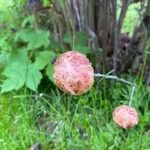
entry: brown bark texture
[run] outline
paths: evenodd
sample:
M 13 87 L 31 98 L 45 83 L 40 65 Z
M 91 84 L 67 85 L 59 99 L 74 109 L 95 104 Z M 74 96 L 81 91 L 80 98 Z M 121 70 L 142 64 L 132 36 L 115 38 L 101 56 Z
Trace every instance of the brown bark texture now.
M 109 71 L 113 69 L 117 72 L 114 73 L 119 73 L 127 71 L 129 69 L 136 73 L 139 71 L 140 66 L 144 60 L 145 56 L 145 52 L 144 51 L 148 42 L 150 35 L 150 1 L 142 0 L 122 0 L 121 11 L 120 15 L 117 20 L 117 10 L 118 6 L 117 4 L 117 0 L 52 0 L 52 7 L 48 10 L 48 14 L 51 18 L 50 17 L 51 23 L 51 31 L 55 40 L 59 41 L 63 44 L 63 37 L 66 32 L 72 35 L 76 32 L 80 31 L 84 32 L 89 35 L 89 46 L 91 49 L 96 61 L 95 66 L 95 70 L 98 72 L 104 72 Z M 141 21 L 140 25 L 136 28 L 134 32 L 133 37 L 129 37 L 127 33 L 121 33 L 121 31 L 128 8 L 132 3 L 136 3 L 138 2 L 144 6 L 142 10 L 143 12 Z M 147 76 L 149 76 L 150 68 L 146 64 L 145 71 Z M 150 62 L 149 56 L 146 62 L 146 63 Z

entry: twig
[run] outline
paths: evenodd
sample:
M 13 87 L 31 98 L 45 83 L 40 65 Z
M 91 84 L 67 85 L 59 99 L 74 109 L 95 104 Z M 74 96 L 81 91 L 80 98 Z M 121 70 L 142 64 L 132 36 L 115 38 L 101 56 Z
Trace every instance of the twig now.
M 98 73 L 93 75 L 96 77 L 102 77 L 107 79 L 111 79 L 125 83 L 130 85 L 133 86 L 134 84 L 122 78 L 116 77 L 118 76 L 110 75 L 106 75 Z
M 119 37 L 123 23 L 125 17 L 128 9 L 128 7 L 131 3 L 131 0 L 124 0 L 122 3 L 122 7 L 121 11 L 118 22 L 118 39 Z
M 118 76 L 110 75 L 106 74 L 106 75 L 98 73 L 93 75 L 96 77 L 104 77 L 102 78 L 110 79 L 122 82 L 131 86 L 132 86 L 132 89 L 129 102 L 129 106 L 131 106 L 133 100 L 133 96 L 135 92 L 136 84 L 134 83 L 132 83 L 122 78 L 116 77 Z
M 118 11 L 117 4 L 117 0 L 115 0 L 114 3 L 114 13 L 115 11 L 114 20 L 115 21 L 114 28 L 114 52 L 113 56 L 114 54 L 113 59 L 113 67 L 116 71 L 117 69 L 117 60 L 118 46 L 118 38 L 119 40 L 118 35 L 118 31 L 117 16 L 117 9 Z

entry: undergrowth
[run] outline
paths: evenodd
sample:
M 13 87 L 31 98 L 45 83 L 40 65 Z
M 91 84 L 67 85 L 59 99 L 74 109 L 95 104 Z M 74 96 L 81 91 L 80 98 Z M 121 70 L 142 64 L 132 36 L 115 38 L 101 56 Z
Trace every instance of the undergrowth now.
M 63 94 L 56 89 L 51 91 L 50 93 L 45 92 L 37 93 L 30 93 L 26 94 L 22 91 L 0 96 L 0 145 L 0 149 L 5 150 L 26 150 L 34 143 L 41 143 L 44 150 L 57 149 L 69 149 L 77 150 L 81 149 L 98 150 L 121 150 L 125 148 L 128 150 L 149 150 L 150 144 L 150 128 L 149 124 L 150 120 L 150 100 L 149 87 L 141 86 L 136 89 L 132 106 L 138 110 L 139 118 L 140 118 L 139 123 L 135 128 L 127 130 L 119 128 L 113 123 L 112 116 L 112 112 L 115 107 L 121 104 L 128 104 L 130 88 L 128 86 L 112 82 L 110 86 L 106 86 L 105 90 L 102 82 L 99 86 L 94 86 L 88 93 L 81 96 L 74 96 Z

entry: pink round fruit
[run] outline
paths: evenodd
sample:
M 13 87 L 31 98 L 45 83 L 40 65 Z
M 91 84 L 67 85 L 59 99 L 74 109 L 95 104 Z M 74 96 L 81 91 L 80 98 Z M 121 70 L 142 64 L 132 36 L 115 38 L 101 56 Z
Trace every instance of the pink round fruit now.
M 63 53 L 56 61 L 54 64 L 54 75 L 53 73 L 54 80 L 59 89 L 60 89 L 65 92 L 70 93 L 74 95 L 79 95 L 84 93 L 88 91 L 92 86 L 94 82 L 94 71 L 92 66 L 90 62 L 86 57 L 84 54 L 74 51 L 69 51 L 64 53 Z
M 128 106 L 122 105 L 120 106 L 119 106 L 114 110 L 112 116 L 113 114 L 113 119 L 116 124 L 121 127 L 127 129 L 127 128 L 131 128 L 138 124 L 138 114 L 134 108 Z

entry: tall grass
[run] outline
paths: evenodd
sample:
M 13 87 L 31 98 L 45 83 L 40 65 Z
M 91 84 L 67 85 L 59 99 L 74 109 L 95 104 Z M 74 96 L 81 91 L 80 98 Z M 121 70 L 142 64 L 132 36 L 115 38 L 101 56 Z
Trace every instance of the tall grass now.
M 34 143 L 40 142 L 42 145 L 44 150 L 59 149 L 73 149 L 77 150 L 80 149 L 87 150 L 124 149 L 131 149 L 148 150 L 150 146 L 150 128 L 149 124 L 150 120 L 150 100 L 149 87 L 142 86 L 137 89 L 133 101 L 132 106 L 136 108 L 138 111 L 140 119 L 139 125 L 132 129 L 126 130 L 121 129 L 114 124 L 112 120 L 112 112 L 115 107 L 121 104 L 128 104 L 129 90 L 130 90 L 128 86 L 113 82 L 106 85 L 106 89 L 103 88 L 103 83 L 100 83 L 99 87 L 93 87 L 90 92 L 81 96 L 73 96 L 60 93 L 58 90 L 50 92 L 48 95 L 43 93 L 36 95 L 32 94 L 24 95 L 22 92 L 18 93 L 13 93 L 6 95 L 2 95 L 0 98 L 0 137 L 0 149 L 7 150 L 26 150 Z M 106 90 L 106 94 L 102 93 Z

